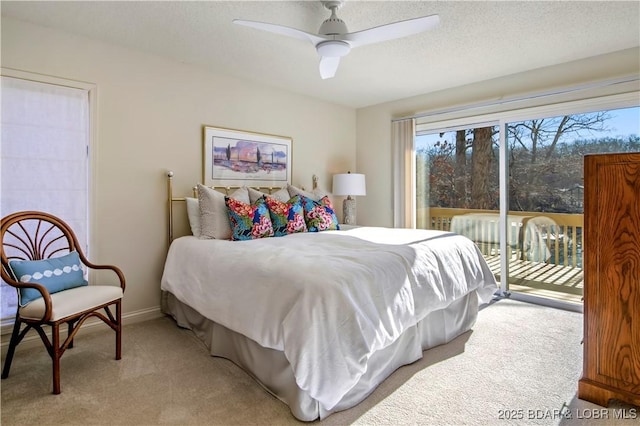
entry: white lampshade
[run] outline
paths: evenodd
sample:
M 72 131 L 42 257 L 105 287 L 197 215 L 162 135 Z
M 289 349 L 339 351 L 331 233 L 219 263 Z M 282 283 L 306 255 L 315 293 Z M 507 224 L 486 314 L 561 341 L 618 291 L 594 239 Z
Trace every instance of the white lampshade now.
M 333 195 L 342 196 L 362 196 L 366 195 L 365 174 L 348 173 L 346 174 L 337 174 L 333 176 Z

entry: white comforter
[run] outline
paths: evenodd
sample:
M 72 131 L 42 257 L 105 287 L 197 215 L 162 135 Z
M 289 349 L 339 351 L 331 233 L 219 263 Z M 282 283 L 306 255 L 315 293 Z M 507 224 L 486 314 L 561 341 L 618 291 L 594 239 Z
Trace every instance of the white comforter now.
M 372 353 L 388 345 L 432 311 L 446 307 L 449 303 L 477 289 L 482 302 L 487 302 L 497 288 L 494 277 L 480 252 L 469 239 L 455 234 L 437 231 L 362 227 L 344 231 L 294 234 L 284 237 L 245 241 L 203 240 L 193 237 L 178 238 L 171 244 L 165 266 L 161 287 L 208 318 L 248 337 L 265 347 L 283 351 L 291 364 L 298 386 L 309 393 L 327 410 L 331 410 L 356 383 L 367 368 L 367 361 Z

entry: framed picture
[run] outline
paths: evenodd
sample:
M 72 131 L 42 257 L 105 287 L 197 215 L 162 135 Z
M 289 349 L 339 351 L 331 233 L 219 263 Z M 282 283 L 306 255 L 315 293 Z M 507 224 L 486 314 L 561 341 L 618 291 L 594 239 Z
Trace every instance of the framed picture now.
M 203 184 L 209 186 L 218 186 L 227 187 L 244 185 L 254 187 L 282 187 L 291 182 L 292 139 L 287 137 L 263 134 L 208 126 L 204 126 L 203 131 L 204 135 L 203 154 Z

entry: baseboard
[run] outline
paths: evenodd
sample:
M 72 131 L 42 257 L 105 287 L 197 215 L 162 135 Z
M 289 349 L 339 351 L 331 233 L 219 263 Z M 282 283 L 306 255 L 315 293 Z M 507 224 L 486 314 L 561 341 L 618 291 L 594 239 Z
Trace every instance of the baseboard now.
M 162 317 L 164 315 L 161 311 L 160 306 L 144 309 L 128 313 L 122 315 L 122 323 L 124 326 L 154 319 Z M 98 318 L 93 318 L 88 320 L 81 328 L 76 336 L 80 337 L 87 334 L 101 331 L 112 330 Z M 35 331 L 30 330 L 18 346 L 16 352 L 43 345 L 42 341 Z M 8 349 L 12 329 L 12 325 L 3 325 L 1 331 L 1 349 L 2 357 L 4 358 Z M 61 327 L 61 338 L 66 338 L 66 327 Z

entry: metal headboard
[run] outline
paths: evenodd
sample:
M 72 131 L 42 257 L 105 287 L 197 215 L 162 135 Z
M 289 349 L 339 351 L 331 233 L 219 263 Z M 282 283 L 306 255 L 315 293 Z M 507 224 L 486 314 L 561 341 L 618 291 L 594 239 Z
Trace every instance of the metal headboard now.
M 174 171 L 168 171 L 167 174 L 168 218 L 168 244 L 171 244 L 174 238 L 174 212 L 173 210 L 175 202 L 186 203 L 186 197 L 174 197 L 173 192 L 173 183 Z M 226 195 L 230 194 L 232 190 L 240 188 L 242 186 L 210 186 L 210 188 L 222 192 Z M 271 194 L 272 193 L 281 189 L 281 187 L 251 187 L 254 189 Z M 314 190 L 317 186 L 318 179 L 316 175 L 313 175 L 312 180 Z M 193 186 L 193 197 L 197 198 L 197 186 Z

